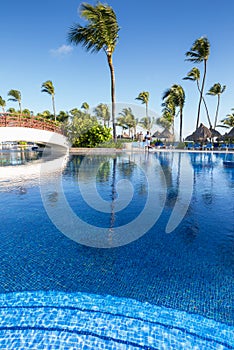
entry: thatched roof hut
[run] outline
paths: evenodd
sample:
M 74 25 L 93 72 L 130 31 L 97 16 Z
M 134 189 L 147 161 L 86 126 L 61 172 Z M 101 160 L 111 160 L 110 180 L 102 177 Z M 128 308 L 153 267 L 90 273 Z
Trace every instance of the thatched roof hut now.
M 218 131 L 214 129 L 210 129 L 210 130 L 212 134 L 212 138 L 217 138 L 221 137 L 221 133 Z
M 154 138 L 160 138 L 161 134 L 159 131 L 157 131 L 151 136 Z
M 225 141 L 230 140 L 234 140 L 234 127 L 227 133 L 226 133 L 218 138 L 219 141 L 223 141 L 227 140 Z
M 167 139 L 172 139 L 173 138 L 173 134 L 167 129 L 166 128 L 161 132 L 160 137 L 160 138 Z
M 227 135 L 229 137 L 227 138 L 234 139 L 234 126 Z
M 207 140 L 208 138 L 212 138 L 212 134 L 211 130 L 206 127 L 206 126 L 201 123 L 199 127 L 193 132 L 194 133 L 190 135 L 184 140 L 189 141 L 198 141 L 202 142 Z

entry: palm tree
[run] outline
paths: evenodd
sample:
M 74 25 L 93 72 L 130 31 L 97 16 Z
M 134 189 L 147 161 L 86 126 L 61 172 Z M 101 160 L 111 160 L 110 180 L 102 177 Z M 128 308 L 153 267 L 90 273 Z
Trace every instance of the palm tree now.
M 108 127 L 109 127 L 110 115 L 110 113 L 109 108 L 107 104 L 100 103 L 94 110 L 94 113 L 98 119 L 102 119 L 103 121 L 104 126 L 106 126 L 106 122 Z
M 226 87 L 224 84 L 222 87 L 220 83 L 215 83 L 209 90 L 206 95 L 217 96 L 218 98 L 216 111 L 214 125 L 214 129 L 216 128 L 217 124 L 218 115 L 220 102 L 220 95 L 225 91 Z
M 20 91 L 12 89 L 12 91 L 11 89 L 8 93 L 8 96 L 10 96 L 9 100 L 8 98 L 9 101 L 18 102 L 20 111 L 20 114 L 22 114 L 21 98 L 21 94 Z
M 172 132 L 174 136 L 174 123 L 176 115 L 176 106 L 174 101 L 173 96 L 170 95 L 164 99 L 165 101 L 166 102 L 162 103 L 163 108 L 161 117 L 157 119 L 157 124 L 158 124 L 169 130 L 172 128 Z
M 5 113 L 5 110 L 6 102 L 0 95 L 0 105 L 2 108 L 3 113 Z
M 148 117 L 144 117 L 139 121 L 139 125 L 144 129 L 150 131 L 155 123 L 155 119 L 154 117 L 152 118 Z
M 148 108 L 149 96 L 149 92 L 144 91 L 140 93 L 139 93 L 138 97 L 134 98 L 137 100 L 141 101 L 143 105 L 144 103 L 146 107 L 146 116 L 148 119 Z
M 199 82 L 200 80 L 200 70 L 196 67 L 194 67 L 188 72 L 186 77 L 182 78 L 185 80 L 196 81 L 199 94 L 201 94 L 201 90 Z M 207 105 L 203 96 L 202 97 L 202 98 L 206 111 L 208 121 L 210 128 L 211 129 L 212 129 L 212 125 L 211 122 Z
M 163 95 L 163 100 L 170 101 L 171 105 L 173 103 L 175 107 L 179 107 L 180 121 L 179 141 L 181 142 L 182 140 L 182 134 L 183 114 L 183 109 L 185 101 L 185 93 L 181 85 L 174 84 L 171 88 L 166 90 Z
M 230 128 L 234 127 L 234 113 L 230 114 L 229 114 L 222 120 L 220 121 L 223 123 L 222 127 Z M 220 124 L 219 126 L 221 126 Z
M 196 129 L 199 127 L 200 115 L 201 102 L 202 102 L 205 83 L 206 74 L 207 68 L 207 61 L 209 57 L 210 51 L 210 44 L 207 38 L 205 37 L 201 37 L 194 42 L 190 50 L 191 51 L 186 52 L 186 56 L 189 57 L 187 60 L 195 63 L 199 63 L 204 62 L 204 71 L 201 88 L 200 91 L 200 97 L 198 107 L 198 112 L 197 116 Z
M 113 62 L 113 53 L 115 49 L 117 43 L 118 37 L 118 33 L 120 29 L 116 18 L 116 14 L 110 6 L 103 4 L 99 2 L 95 7 L 91 5 L 86 3 L 81 4 L 81 15 L 88 23 L 85 27 L 77 24 L 70 28 L 68 35 L 68 41 L 76 45 L 81 44 L 85 47 L 87 51 L 95 52 L 99 52 L 101 49 L 105 52 L 107 59 L 111 77 L 111 91 L 112 111 L 112 115 L 113 137 L 116 142 L 115 108 L 115 76 Z
M 132 128 L 135 132 L 136 125 L 136 121 L 135 116 L 134 116 L 131 108 L 123 108 L 122 112 L 120 114 L 119 112 L 120 118 L 118 118 L 118 120 L 119 125 L 121 125 L 121 127 L 124 123 L 128 129 L 129 127 L 129 137 L 132 130 Z
M 41 92 L 45 92 L 49 94 L 50 96 L 51 94 L 52 102 L 53 109 L 54 115 L 54 119 L 56 122 L 56 118 L 55 103 L 55 91 L 52 81 L 49 80 L 43 83 L 41 88 Z
M 85 102 L 81 105 L 81 109 L 84 109 L 87 114 L 89 109 L 89 104 L 86 102 Z

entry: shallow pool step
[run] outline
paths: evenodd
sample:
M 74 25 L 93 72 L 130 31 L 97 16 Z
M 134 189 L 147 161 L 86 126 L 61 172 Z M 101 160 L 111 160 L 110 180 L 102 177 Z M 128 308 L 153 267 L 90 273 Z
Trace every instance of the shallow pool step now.
M 136 300 L 80 293 L 46 292 L 25 292 L 21 293 L 0 294 L 0 349 L 122 349 L 194 349 L 234 349 L 234 327 L 219 323 L 201 316 L 153 305 L 136 301 Z

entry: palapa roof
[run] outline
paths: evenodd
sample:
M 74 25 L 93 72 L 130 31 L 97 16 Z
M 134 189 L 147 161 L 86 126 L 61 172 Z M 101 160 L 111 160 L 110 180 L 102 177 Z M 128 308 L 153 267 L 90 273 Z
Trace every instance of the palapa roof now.
M 210 129 L 209 129 L 204 125 L 201 123 L 199 127 L 190 135 L 184 140 L 189 141 L 205 141 L 207 139 L 212 137 L 212 133 Z
M 156 131 L 152 136 L 152 137 L 157 138 L 159 138 L 161 135 L 162 134 L 158 131 Z
M 227 135 L 228 137 L 234 139 L 234 126 Z
M 222 134 L 218 131 L 214 129 L 210 129 L 210 130 L 212 134 L 213 139 L 215 137 L 220 137 L 221 135 Z
M 217 139 L 220 140 L 234 140 L 234 127 L 227 133 L 226 133 Z
M 160 137 L 158 138 L 169 139 L 173 138 L 173 134 L 167 129 L 166 128 L 160 133 Z

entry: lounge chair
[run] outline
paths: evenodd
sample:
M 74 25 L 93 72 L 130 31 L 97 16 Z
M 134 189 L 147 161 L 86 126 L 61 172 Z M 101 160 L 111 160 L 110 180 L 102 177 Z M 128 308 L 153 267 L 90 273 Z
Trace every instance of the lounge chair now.
M 202 147 L 204 148 L 202 149 L 207 150 L 213 150 L 213 148 L 214 148 L 212 143 L 208 143 Z
M 192 143 L 188 143 L 185 147 L 185 149 L 190 150 L 194 149 L 194 144 Z
M 194 147 L 194 150 L 201 150 L 202 148 L 201 144 L 197 143 L 195 143 L 193 147 Z
M 222 144 L 219 146 L 219 150 L 228 150 L 228 145 L 226 144 Z

